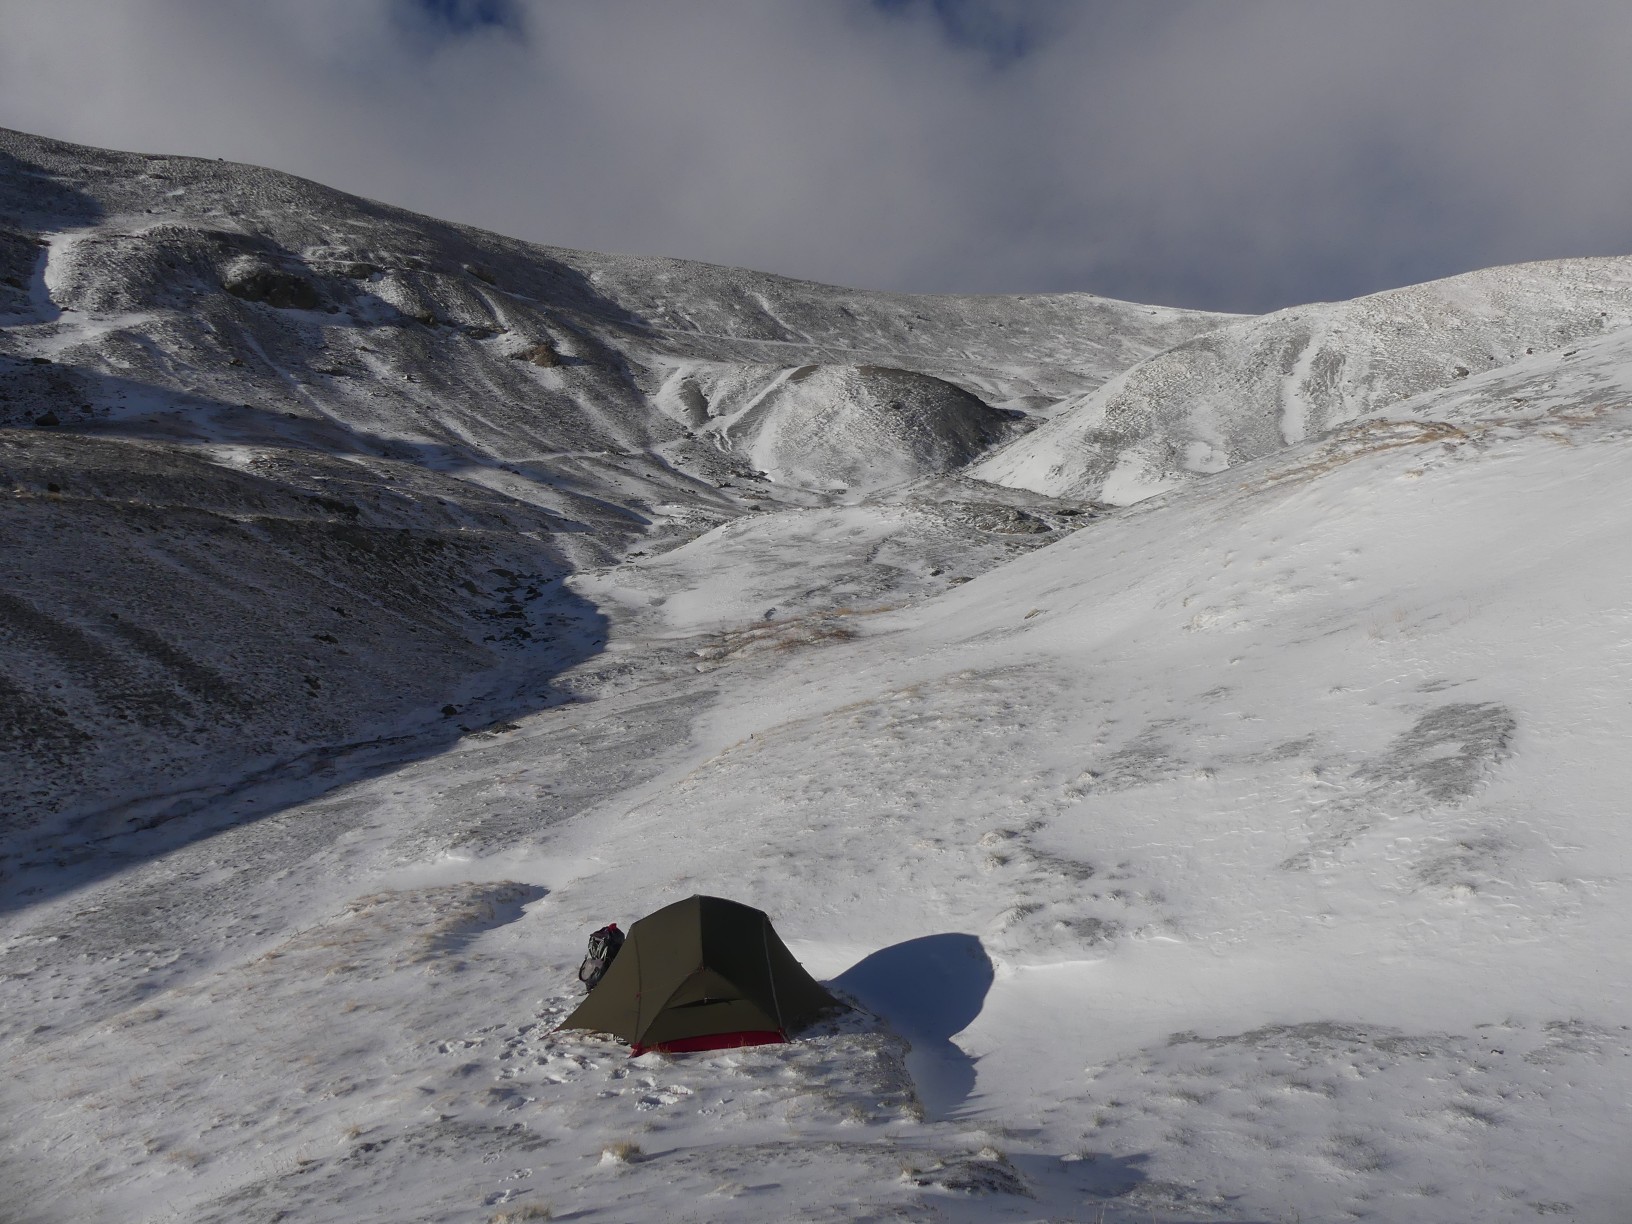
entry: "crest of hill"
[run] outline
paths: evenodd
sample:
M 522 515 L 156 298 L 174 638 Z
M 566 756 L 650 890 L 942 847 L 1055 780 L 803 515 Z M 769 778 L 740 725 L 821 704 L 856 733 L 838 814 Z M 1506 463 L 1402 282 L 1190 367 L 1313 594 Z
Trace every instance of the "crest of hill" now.
M 792 370 L 813 366 L 899 370 L 943 381 L 947 436 L 922 467 L 899 467 L 903 481 L 943 472 L 946 453 L 970 460 L 958 418 L 970 395 L 1007 412 L 1042 416 L 1143 358 L 1236 318 L 1071 294 L 914 296 L 847 289 L 677 260 L 587 253 L 531 244 L 392 208 L 275 171 L 217 161 L 108 152 L 0 130 L 0 390 L 0 424 L 28 425 L 47 411 L 65 427 L 111 428 L 184 442 L 249 444 L 390 458 L 469 475 L 530 465 L 529 501 L 581 521 L 622 506 L 637 520 L 658 502 L 729 513 L 712 490 L 751 455 L 694 445 L 685 426 L 652 402 L 678 362 Z M 799 463 L 798 487 L 850 487 L 887 422 L 867 395 L 847 403 L 851 423 L 868 422 L 853 439 L 833 430 Z M 585 536 L 626 545 L 632 523 L 598 524 Z M 821 380 L 842 396 L 858 385 L 847 376 Z M 982 429 L 985 446 L 1008 431 Z
M 723 448 L 739 453 L 776 484 L 832 493 L 864 493 L 897 486 L 927 475 L 942 475 L 963 466 L 1008 432 L 1009 418 L 955 385 L 923 374 L 879 366 L 809 365 L 792 369 L 693 362 L 676 369 L 655 399 L 658 406 Z
M 393 208 L 276 171 L 224 162 L 104 151 L 0 129 L 0 222 L 9 241 L 76 226 L 105 231 L 159 250 L 199 229 L 257 239 L 264 249 L 248 252 L 309 283 L 327 305 L 321 282 L 346 274 L 387 282 L 405 313 L 470 326 L 492 326 L 504 300 L 571 314 L 673 356 L 792 366 L 827 362 L 892 365 L 951 380 L 992 402 L 1049 402 L 1086 390 L 1140 359 L 1239 317 L 1117 301 L 1082 293 L 1014 295 L 910 295 L 847 289 L 746 270 L 655 257 L 599 254 L 533 244 Z M 144 260 L 148 279 L 165 282 L 166 260 Z M 15 281 L 26 278 L 26 268 L 6 268 Z
M 1485 270 L 1342 302 L 1302 306 L 1239 321 L 1154 355 L 1064 408 L 1037 430 L 976 462 L 969 474 L 991 482 L 1050 494 L 1125 504 L 1307 439 L 1417 394 L 1632 326 L 1632 258 L 1606 257 L 1531 263 Z
M 943 378 L 999 405 L 1035 410 L 1100 383 L 1148 356 L 1243 316 L 1124 302 L 1084 293 L 996 295 L 907 295 L 835 287 L 745 270 L 652 257 L 603 255 L 556 250 L 552 254 L 581 271 L 588 281 L 646 322 L 665 351 L 679 356 L 789 366 L 806 364 L 887 365 Z

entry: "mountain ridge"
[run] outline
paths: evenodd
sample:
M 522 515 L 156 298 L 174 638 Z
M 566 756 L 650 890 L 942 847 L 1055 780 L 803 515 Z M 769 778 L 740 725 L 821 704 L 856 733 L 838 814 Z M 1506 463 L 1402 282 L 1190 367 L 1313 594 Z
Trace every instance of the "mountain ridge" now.
M 970 476 L 1054 495 L 1125 504 L 1333 429 L 1420 393 L 1453 386 L 1458 380 L 1632 326 L 1632 257 L 1599 257 L 1527 263 L 1477 271 L 1341 302 L 1305 305 L 1237 321 L 1158 353 L 1059 409 L 1040 428 L 972 464 Z

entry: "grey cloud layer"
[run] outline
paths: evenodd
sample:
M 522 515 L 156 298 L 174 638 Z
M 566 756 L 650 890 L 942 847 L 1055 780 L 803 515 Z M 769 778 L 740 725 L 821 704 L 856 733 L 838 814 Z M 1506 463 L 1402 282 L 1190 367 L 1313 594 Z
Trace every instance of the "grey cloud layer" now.
M 869 287 L 924 290 L 1086 290 L 1135 299 L 1242 311 L 1358 293 L 1495 263 L 1629 249 L 1631 77 L 1618 68 L 1632 42 L 1632 9 L 1622 3 L 1385 2 L 1006 4 L 1031 30 L 1024 56 L 995 56 L 949 35 L 926 2 L 882 10 L 858 0 L 541 2 L 522 8 L 524 38 L 499 28 L 440 38 L 400 0 L 123 0 L 0 0 L 0 124 L 94 144 L 218 156 L 276 166 L 367 195 L 548 243 L 690 257 Z

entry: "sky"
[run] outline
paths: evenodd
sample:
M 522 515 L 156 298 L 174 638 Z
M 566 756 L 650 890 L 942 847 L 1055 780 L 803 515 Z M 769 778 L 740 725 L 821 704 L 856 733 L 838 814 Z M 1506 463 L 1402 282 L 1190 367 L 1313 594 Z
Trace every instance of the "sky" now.
M 867 288 L 932 292 L 1086 291 L 1139 301 L 1242 312 L 1337 299 L 1501 263 L 1632 250 L 1632 6 L 1621 0 L 1230 0 L 111 0 L 0 0 L 0 125 L 97 146 L 255 162 L 423 212 L 547 244 L 698 259 Z

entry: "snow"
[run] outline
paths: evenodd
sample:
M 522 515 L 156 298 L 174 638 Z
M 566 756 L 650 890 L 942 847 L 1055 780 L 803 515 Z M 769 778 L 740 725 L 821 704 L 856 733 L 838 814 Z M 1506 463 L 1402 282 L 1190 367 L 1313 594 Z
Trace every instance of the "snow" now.
M 619 351 L 626 363 L 537 369 L 499 354 L 439 372 L 430 358 L 493 340 L 334 334 L 236 303 L 271 372 L 301 384 L 319 418 L 257 422 L 184 385 L 242 375 L 188 353 L 175 315 L 83 339 L 68 379 L 145 352 L 141 386 L 174 406 L 0 437 L 30 583 L 5 588 L 112 652 L 105 612 L 121 609 L 267 706 L 216 735 L 202 694 L 170 723 L 116 718 L 119 694 L 166 691 L 154 652 L 105 655 L 123 687 L 34 645 L 7 669 L 90 735 L 110 766 L 40 768 L 63 805 L 10 827 L 0 948 L 1 1215 L 45 1221 L 853 1219 L 1187 1221 L 1623 1221 L 1631 1188 L 1622 1153 L 1632 1092 L 1632 834 L 1624 818 L 1632 581 L 1624 535 L 1632 466 L 1632 323 L 1595 312 L 1623 291 L 1617 260 L 1525 267 L 1288 316 L 1371 321 L 1353 346 L 1395 383 L 1332 404 L 1304 393 L 1321 360 L 1266 372 L 1293 401 L 1198 400 L 1189 335 L 1164 355 L 1110 331 L 1053 355 L 1124 353 L 1102 395 L 1150 394 L 1154 420 L 1192 422 L 1196 476 L 1160 466 L 1160 428 L 1106 459 L 1134 503 L 1119 510 L 976 482 L 947 459 L 829 490 L 850 439 L 873 459 L 878 405 L 852 358 L 815 358 L 824 403 L 856 417 L 759 477 L 750 426 L 809 357 L 765 359 L 770 345 L 841 346 L 845 294 L 723 270 L 561 254 L 600 293 L 662 303 L 661 343 L 565 311 L 541 263 L 482 267 L 535 284 L 563 356 Z M 788 1045 L 672 1058 L 553 1028 L 579 997 L 573 975 L 587 932 L 701 891 L 763 907 L 800 961 L 859 1008 Z M 346 698 L 316 730 L 229 656 L 247 642 L 310 643 L 311 589 L 272 565 L 314 569 L 336 529 L 460 541 L 471 561 L 403 568 L 412 589 L 355 572 L 353 606 L 439 626 L 420 655 L 387 631 L 321 672 Z M 1465 377 L 1416 376 L 1444 355 L 1411 329 L 1384 343 L 1391 310 L 1436 335 L 1575 328 L 1593 306 L 1580 339 L 1502 353 Z M 6 354 L 22 354 L 166 289 L 142 260 L 84 275 L 109 310 L 8 326 Z M 488 561 L 545 543 L 558 581 L 522 607 L 537 641 L 481 643 L 510 583 Z M 173 570 L 186 598 L 122 569 L 112 590 L 80 578 L 165 551 L 198 558 Z M 124 824 L 74 788 L 128 802 L 117 764 L 150 788 L 150 821 Z M 977 384 L 922 367 L 926 421 Z M 294 756 L 235 770 L 231 739 L 277 736 Z M 341 340 L 372 369 L 423 381 L 321 378 Z M 965 299 L 934 305 L 948 353 L 977 317 Z M 1012 358 L 1021 399 L 1042 356 L 989 353 L 979 379 Z M 1227 356 L 1246 331 L 1287 326 L 1279 315 L 1212 333 Z M 295 192 L 282 178 L 234 168 L 246 192 Z M 222 190 L 202 177 L 171 205 L 204 209 Z M 850 347 L 901 339 L 875 316 Z M 313 227 L 352 205 L 313 195 Z M 734 340 L 723 322 L 733 302 L 753 316 Z M 136 554 L 122 520 L 152 525 Z
M 874 366 L 814 365 L 785 369 L 688 363 L 675 369 L 655 398 L 655 405 L 727 450 L 739 453 L 775 484 L 856 496 L 955 471 L 1008 432 L 1008 420 L 976 397 L 949 383 L 909 371 Z
M 1531 354 L 1555 352 L 1632 325 L 1632 260 L 1620 257 L 1555 261 L 1491 269 L 1339 303 L 1302 306 L 1234 322 L 1170 348 L 1055 410 L 1046 425 L 975 463 L 969 471 L 980 478 L 1055 495 L 1130 504 L 1196 477 L 1302 440 L 1422 391 L 1452 387 L 1457 380 L 1522 361 Z

